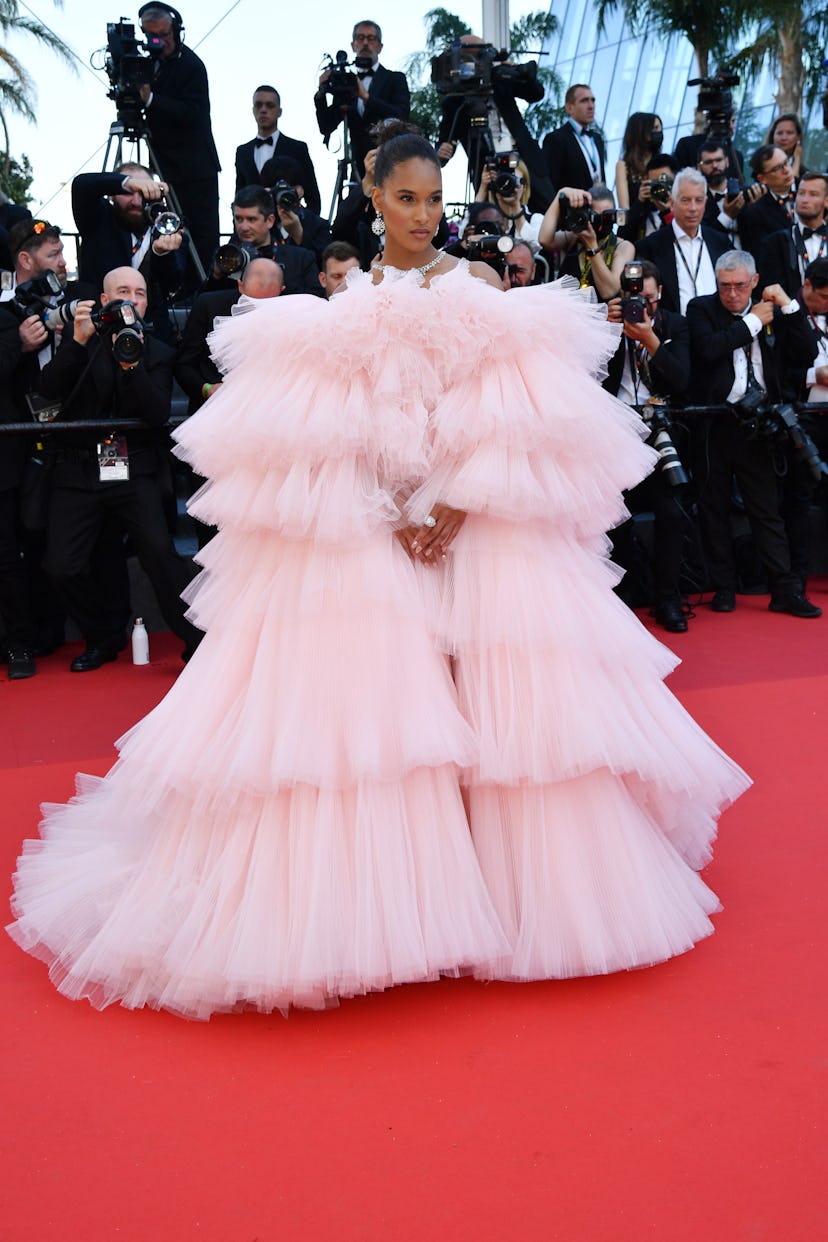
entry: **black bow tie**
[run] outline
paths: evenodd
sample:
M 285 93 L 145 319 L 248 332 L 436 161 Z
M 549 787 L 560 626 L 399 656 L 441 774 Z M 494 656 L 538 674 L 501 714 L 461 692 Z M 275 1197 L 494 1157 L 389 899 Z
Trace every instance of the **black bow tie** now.
M 803 227 L 802 231 L 803 239 L 807 241 L 811 236 L 818 236 L 825 238 L 828 234 L 828 229 L 824 224 L 816 229 L 812 229 L 808 227 Z
M 718 193 L 714 192 L 711 192 L 711 196 L 715 202 L 719 202 L 726 198 L 726 192 L 722 192 Z
M 254 140 L 254 147 L 258 148 L 264 145 L 274 146 L 273 145 L 274 140 L 272 135 L 267 137 L 256 137 Z
M 367 70 L 362 70 L 358 71 L 358 78 L 362 79 L 373 76 L 374 71 L 372 68 Z

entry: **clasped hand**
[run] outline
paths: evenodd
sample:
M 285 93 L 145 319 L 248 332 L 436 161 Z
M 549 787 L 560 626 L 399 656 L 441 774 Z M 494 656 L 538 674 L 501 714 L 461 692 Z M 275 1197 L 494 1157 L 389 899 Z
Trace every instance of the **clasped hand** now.
M 412 560 L 417 560 L 426 565 L 434 566 L 445 559 L 446 552 L 458 534 L 466 518 L 466 513 L 443 504 L 437 504 L 432 508 L 431 515 L 435 520 L 434 526 L 409 526 L 397 532 L 397 537 Z

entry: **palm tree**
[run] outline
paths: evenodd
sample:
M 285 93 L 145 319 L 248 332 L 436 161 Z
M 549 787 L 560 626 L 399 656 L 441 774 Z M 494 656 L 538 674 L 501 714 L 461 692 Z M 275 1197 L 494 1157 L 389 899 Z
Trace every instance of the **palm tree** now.
M 756 0 L 752 14 L 759 27 L 753 40 L 732 58 L 734 66 L 745 69 L 749 81 L 756 78 L 766 63 L 777 75 L 777 90 L 775 98 L 778 112 L 802 113 L 804 104 L 810 107 L 820 93 L 823 61 L 828 33 L 828 11 L 821 0 Z
M 33 123 L 36 119 L 35 109 L 36 95 L 34 84 L 22 64 L 6 45 L 7 38 L 22 34 L 29 35 L 39 43 L 48 47 L 75 70 L 77 58 L 75 54 L 53 30 L 35 18 L 21 15 L 18 0 L 0 0 L 0 37 L 4 41 L 0 45 L 0 67 L 9 72 L 0 78 L 0 124 L 4 138 L 3 175 L 7 177 L 10 169 L 10 146 L 6 118 L 7 112 L 15 112 Z M 52 0 L 58 7 L 62 7 L 62 0 Z

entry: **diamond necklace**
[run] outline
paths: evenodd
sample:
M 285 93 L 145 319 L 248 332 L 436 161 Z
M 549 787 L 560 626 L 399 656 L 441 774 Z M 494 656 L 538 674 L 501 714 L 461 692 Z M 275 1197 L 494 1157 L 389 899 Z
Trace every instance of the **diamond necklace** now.
M 423 275 L 425 275 L 438 265 L 445 256 L 445 251 L 440 250 L 437 254 L 431 261 L 421 266 L 411 269 L 405 269 L 391 268 L 391 265 L 379 264 L 374 264 L 373 270 L 379 271 L 384 273 L 387 269 L 403 271 L 408 270 L 416 271 Z

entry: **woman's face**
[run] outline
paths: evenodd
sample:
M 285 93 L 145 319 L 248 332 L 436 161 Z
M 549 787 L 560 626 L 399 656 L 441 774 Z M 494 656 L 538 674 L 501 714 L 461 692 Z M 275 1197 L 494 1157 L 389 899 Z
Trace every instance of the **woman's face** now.
M 781 120 L 774 128 L 772 139 L 773 144 L 783 149 L 789 156 L 793 151 L 799 139 L 799 136 L 795 125 L 792 121 L 786 120 Z
M 439 226 L 443 209 L 441 172 L 430 160 L 415 158 L 398 164 L 380 187 L 375 187 L 372 193 L 375 208 L 382 213 L 386 227 L 386 245 L 390 242 L 414 254 L 423 250 L 430 244 Z

